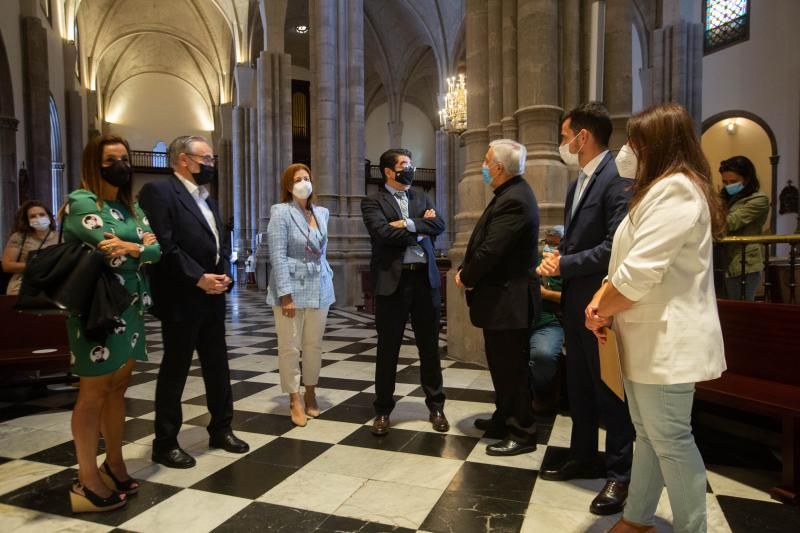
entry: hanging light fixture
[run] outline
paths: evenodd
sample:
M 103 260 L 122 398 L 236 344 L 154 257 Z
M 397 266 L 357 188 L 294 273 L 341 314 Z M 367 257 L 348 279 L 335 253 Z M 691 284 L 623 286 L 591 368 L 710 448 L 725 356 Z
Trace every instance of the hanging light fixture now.
M 455 76 L 447 79 L 448 90 L 444 98 L 444 107 L 439 111 L 440 125 L 444 132 L 460 134 L 467 129 L 467 92 L 466 87 L 465 74 L 462 72 Z

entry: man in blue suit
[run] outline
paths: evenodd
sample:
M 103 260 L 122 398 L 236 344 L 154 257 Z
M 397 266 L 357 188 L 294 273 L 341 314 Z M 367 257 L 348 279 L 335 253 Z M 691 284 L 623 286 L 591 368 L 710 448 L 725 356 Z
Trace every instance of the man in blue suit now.
M 370 265 L 376 299 L 375 321 L 378 334 L 374 406 L 376 413 L 372 431 L 375 435 L 386 435 L 390 426 L 389 416 L 395 405 L 394 395 L 397 363 L 405 326 L 410 315 L 420 359 L 420 379 L 430 414 L 429 419 L 434 430 L 444 432 L 449 431 L 449 424 L 443 412 L 445 398 L 439 354 L 438 339 L 440 315 L 440 277 L 435 259 L 433 239 L 444 231 L 445 221 L 436 213 L 433 203 L 426 194 L 411 190 L 414 174 L 410 151 L 403 149 L 393 149 L 385 152 L 380 159 L 380 169 L 385 181 L 376 193 L 365 197 L 361 204 L 363 219 L 371 238 L 372 252 Z
M 565 208 L 565 234 L 556 253 L 547 255 L 539 268 L 539 274 L 550 276 L 559 275 L 563 278 L 562 301 L 567 356 L 566 361 L 568 393 L 573 424 L 569 456 L 563 464 L 541 469 L 540 477 L 550 480 L 567 480 L 575 478 L 606 478 L 607 482 L 590 507 L 591 513 L 605 515 L 620 512 L 626 500 L 635 434 L 627 407 L 601 380 L 597 339 L 585 326 L 585 309 L 607 273 L 613 237 L 617 227 L 627 213 L 633 185 L 632 180 L 620 177 L 608 144 L 613 128 L 608 112 L 601 103 L 591 102 L 570 111 L 562 120 L 560 154 L 567 166 L 581 166 L 578 178 L 568 189 Z M 598 433 L 601 418 L 607 430 L 605 464 L 600 460 L 598 452 Z

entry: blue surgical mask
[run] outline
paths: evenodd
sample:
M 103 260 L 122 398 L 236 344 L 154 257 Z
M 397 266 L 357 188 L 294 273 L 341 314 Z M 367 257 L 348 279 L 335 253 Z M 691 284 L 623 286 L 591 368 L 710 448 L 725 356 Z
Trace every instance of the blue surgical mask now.
M 739 182 L 725 185 L 725 189 L 728 195 L 733 196 L 741 192 L 744 188 L 743 182 Z
M 483 165 L 481 170 L 483 176 L 483 180 L 486 185 L 491 184 L 492 180 L 492 178 L 490 175 L 488 166 L 484 165 Z
M 548 244 L 544 244 L 542 248 L 543 253 L 554 253 L 557 248 L 552 246 Z

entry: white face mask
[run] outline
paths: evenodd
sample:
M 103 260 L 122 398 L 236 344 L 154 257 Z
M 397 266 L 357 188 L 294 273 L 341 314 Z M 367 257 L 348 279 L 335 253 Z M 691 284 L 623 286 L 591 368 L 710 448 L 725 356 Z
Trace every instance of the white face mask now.
M 615 160 L 619 175 L 624 178 L 635 179 L 638 166 L 638 160 L 635 154 L 628 144 L 625 144 L 620 150 Z
M 44 231 L 50 228 L 50 221 L 49 217 L 45 216 L 38 216 L 29 222 L 30 227 L 35 230 Z
M 312 185 L 310 181 L 303 180 L 298 182 L 294 183 L 292 192 L 295 197 L 302 200 L 306 199 L 311 195 L 312 191 Z
M 577 134 L 573 139 L 568 142 L 564 144 L 559 146 L 559 152 L 562 159 L 565 164 L 572 167 L 579 166 L 579 154 L 583 147 L 583 144 L 575 154 L 571 153 L 569 149 L 570 144 L 579 136 Z

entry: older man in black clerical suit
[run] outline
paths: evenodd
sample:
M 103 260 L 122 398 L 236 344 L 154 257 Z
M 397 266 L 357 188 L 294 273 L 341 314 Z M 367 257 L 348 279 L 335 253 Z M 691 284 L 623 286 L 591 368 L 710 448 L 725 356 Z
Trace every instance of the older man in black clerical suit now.
M 174 174 L 169 178 L 147 184 L 140 192 L 139 200 L 162 247 L 162 260 L 151 272 L 154 305 L 153 312 L 161 320 L 164 351 L 157 382 L 155 401 L 156 419 L 152 458 L 155 462 L 174 468 L 189 468 L 195 465 L 195 459 L 179 447 L 177 438 L 182 422 L 181 398 L 195 349 L 200 361 L 211 420 L 208 426 L 209 446 L 235 453 L 246 453 L 250 447 L 232 433 L 233 404 L 225 333 L 225 293 L 230 285 L 230 246 L 228 234 L 221 222 L 217 205 L 209 196 L 205 186 L 215 178 L 214 156 L 205 138 L 184 136 L 176 139 L 170 144 L 169 155 Z
M 372 431 L 375 435 L 385 435 L 389 430 L 389 416 L 395 405 L 394 396 L 397 361 L 406 323 L 410 315 L 420 359 L 420 380 L 430 414 L 429 419 L 434 430 L 445 433 L 450 428 L 443 411 L 445 399 L 438 343 L 440 312 L 440 278 L 436 263 L 433 242 L 435 237 L 444 231 L 445 223 L 435 210 L 433 203 L 426 194 L 411 190 L 414 173 L 410 152 L 403 149 L 393 149 L 385 152 L 380 159 L 380 169 L 385 181 L 376 193 L 363 198 L 361 206 L 364 222 L 370 235 L 372 247 L 371 266 L 376 302 L 375 320 L 378 334 L 374 406 L 376 413 Z
M 505 138 L 491 143 L 484 160 L 482 170 L 484 182 L 492 187 L 494 196 L 474 228 L 461 266 L 456 275 L 456 284 L 465 290 L 472 324 L 483 329 L 486 355 L 496 395 L 495 410 L 491 419 L 476 419 L 475 426 L 502 441 L 487 446 L 487 455 L 512 455 L 536 451 L 536 429 L 528 380 L 529 333 L 540 308 L 540 284 L 535 272 L 539 224 L 538 206 L 532 189 L 522 176 L 526 158 L 526 148 L 519 143 Z

